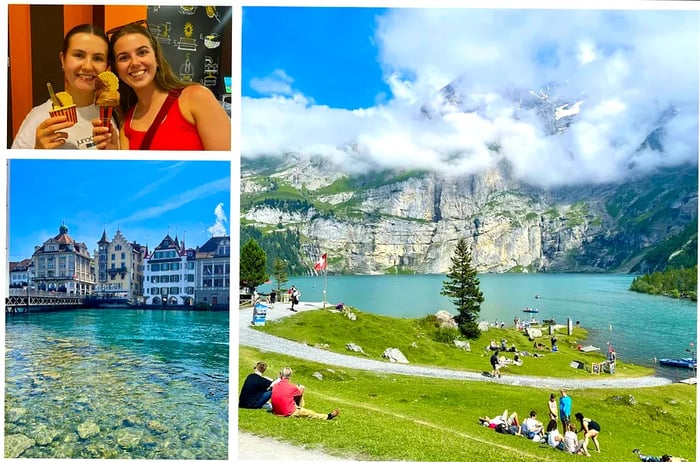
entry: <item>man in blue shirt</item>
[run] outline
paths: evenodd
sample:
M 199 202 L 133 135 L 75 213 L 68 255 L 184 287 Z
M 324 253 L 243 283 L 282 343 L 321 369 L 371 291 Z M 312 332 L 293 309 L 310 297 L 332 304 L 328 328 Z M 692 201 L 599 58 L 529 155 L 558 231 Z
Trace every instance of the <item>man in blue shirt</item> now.
M 562 423 L 564 428 L 564 432 L 566 432 L 568 428 L 570 421 L 571 412 L 572 408 L 572 400 L 565 388 L 560 389 L 559 409 L 560 419 Z

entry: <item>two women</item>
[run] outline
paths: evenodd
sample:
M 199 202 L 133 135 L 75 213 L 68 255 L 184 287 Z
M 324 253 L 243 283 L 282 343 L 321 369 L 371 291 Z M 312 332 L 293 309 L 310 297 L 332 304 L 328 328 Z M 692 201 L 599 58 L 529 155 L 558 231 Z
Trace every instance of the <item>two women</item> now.
M 210 90 L 200 85 L 179 81 L 164 56 L 159 44 L 149 32 L 145 21 L 139 21 L 109 31 L 109 60 L 112 70 L 120 79 L 120 107 L 118 111 L 121 115 L 119 142 L 121 149 L 183 150 L 230 150 L 230 120 Z M 112 131 L 109 127 L 100 127 L 97 123 L 93 130 L 95 141 L 99 149 L 107 148 Z
M 66 34 L 59 57 L 64 74 L 64 89 L 72 98 L 77 110 L 77 123 L 69 122 L 65 116 L 51 117 L 49 112 L 52 108 L 51 100 L 33 108 L 25 118 L 12 144 L 13 149 L 95 149 L 92 120 L 99 118 L 99 111 L 95 103 L 95 81 L 98 74 L 108 69 L 108 39 L 104 32 L 98 27 L 91 24 L 83 24 L 73 28 Z M 118 141 L 117 132 L 114 128 L 111 135 L 104 139 L 105 146 L 109 142 L 116 149 Z

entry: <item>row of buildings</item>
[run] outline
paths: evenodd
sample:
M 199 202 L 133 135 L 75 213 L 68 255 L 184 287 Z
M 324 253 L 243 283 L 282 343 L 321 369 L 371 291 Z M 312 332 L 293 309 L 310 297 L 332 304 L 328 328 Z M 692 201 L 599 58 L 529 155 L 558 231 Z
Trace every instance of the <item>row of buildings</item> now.
M 32 257 L 18 262 L 10 262 L 10 288 L 64 293 L 102 300 L 124 301 L 135 304 L 156 305 L 193 305 L 201 303 L 212 305 L 229 304 L 230 274 L 230 236 L 213 236 L 202 245 L 194 248 L 187 248 L 183 239 L 172 238 L 168 233 L 151 252 L 147 246 L 128 241 L 118 229 L 111 242 L 104 231 L 92 255 L 85 243 L 77 242 L 69 236 L 67 226 L 61 224 L 58 235 L 45 241 L 42 246 L 36 246 Z

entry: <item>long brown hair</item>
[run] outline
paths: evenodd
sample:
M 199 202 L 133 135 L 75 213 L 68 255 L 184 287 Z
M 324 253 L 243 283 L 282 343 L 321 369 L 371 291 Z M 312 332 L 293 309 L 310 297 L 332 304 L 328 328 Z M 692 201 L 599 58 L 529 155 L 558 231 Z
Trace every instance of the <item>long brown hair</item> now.
M 149 41 L 151 47 L 154 51 L 156 60 L 157 67 L 155 77 L 155 83 L 158 88 L 167 92 L 171 90 L 183 88 L 193 83 L 183 81 L 178 78 L 165 58 L 159 43 L 148 30 L 146 27 L 138 24 L 130 24 L 121 28 L 111 36 L 109 43 L 109 62 L 112 69 L 116 70 L 116 64 L 114 52 L 114 46 L 117 40 L 125 35 L 135 33 L 145 36 Z M 120 107 L 124 114 L 133 106 L 137 103 L 138 99 L 133 89 L 127 85 L 120 79 L 119 83 L 120 99 Z

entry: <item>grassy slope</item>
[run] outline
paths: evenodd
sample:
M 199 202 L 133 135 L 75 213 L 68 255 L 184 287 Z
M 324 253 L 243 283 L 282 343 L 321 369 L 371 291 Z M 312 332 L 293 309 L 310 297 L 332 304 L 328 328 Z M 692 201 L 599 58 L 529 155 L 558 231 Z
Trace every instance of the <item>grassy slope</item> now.
M 239 360 L 239 380 L 243 380 L 255 362 L 262 359 L 269 363 L 271 372 L 288 365 L 294 369 L 293 381 L 307 386 L 306 406 L 319 412 L 326 412 L 336 407 L 341 409 L 341 417 L 331 422 L 280 418 L 261 410 L 238 410 L 239 429 L 261 435 L 269 436 L 313 448 L 320 448 L 332 454 L 366 460 L 451 461 L 455 460 L 514 461 L 570 460 L 571 456 L 519 437 L 498 434 L 479 425 L 478 416 L 499 414 L 506 408 L 523 416 L 533 408 L 546 417 L 546 404 L 550 391 L 503 385 L 497 383 L 457 381 L 395 375 L 382 375 L 322 365 L 278 354 L 263 353 L 241 346 Z M 637 446 L 647 453 L 658 454 L 670 452 L 695 460 L 695 387 L 684 385 L 672 386 L 638 389 L 593 389 L 572 391 L 574 412 L 583 412 L 601 423 L 601 454 L 593 453 L 593 458 L 602 461 L 636 460 L 630 451 Z M 313 372 L 321 372 L 323 381 L 312 377 Z
M 470 341 L 472 352 L 465 352 L 451 345 L 434 340 L 435 326 L 421 319 L 394 318 L 355 311 L 357 315 L 357 321 L 351 321 L 331 309 L 308 311 L 270 323 L 260 329 L 273 335 L 313 345 L 328 345 L 330 351 L 357 355 L 346 350 L 345 345 L 351 342 L 359 345 L 370 358 L 379 359 L 386 348 L 393 347 L 400 349 L 412 365 L 433 365 L 456 370 L 487 371 L 491 369 L 489 361 L 490 352 L 483 351 L 493 337 L 498 343 L 504 337 L 509 346 L 514 343 L 519 351 L 539 352 L 543 357 L 523 357 L 523 366 L 509 366 L 502 371 L 506 374 L 590 379 L 591 375 L 586 371 L 569 367 L 571 360 L 579 360 L 587 363 L 605 361 L 601 354 L 580 352 L 575 348 L 578 343 L 585 345 L 586 331 L 581 328 L 575 328 L 570 338 L 564 329 L 556 334 L 560 352 L 537 351 L 525 335 L 512 327 L 501 329 L 491 329 L 475 341 Z M 618 361 L 616 377 L 632 377 L 652 374 L 654 370 Z M 538 341 L 549 347 L 551 338 L 548 334 L 548 328 L 542 327 L 543 335 Z M 505 353 L 505 357 L 512 358 L 514 353 Z M 604 350 L 606 345 L 596 345 Z
M 256 361 L 265 359 L 273 372 L 289 364 L 295 371 L 292 381 L 307 385 L 307 406 L 322 413 L 340 406 L 342 416 L 331 422 L 279 418 L 263 411 L 239 410 L 239 429 L 257 434 L 277 437 L 294 443 L 323 448 L 327 452 L 360 459 L 430 461 L 479 460 L 537 461 L 544 460 L 570 460 L 570 456 L 521 438 L 499 434 L 477 425 L 478 416 L 499 414 L 506 408 L 524 417 L 532 408 L 545 417 L 547 396 L 554 391 L 503 385 L 492 382 L 485 383 L 378 374 L 322 365 L 278 354 L 264 353 L 241 346 L 239 360 L 239 378 L 241 383 Z M 668 452 L 695 460 L 696 388 L 685 385 L 672 386 L 638 389 L 588 389 L 573 391 L 574 412 L 582 412 L 602 423 L 601 454 L 593 454 L 593 459 L 605 461 L 636 460 L 631 450 L 637 446 L 645 452 L 658 455 Z M 359 344 L 370 357 L 378 357 L 386 346 L 399 347 L 413 364 L 430 364 L 452 369 L 487 370 L 488 358 L 480 349 L 492 338 L 507 338 L 519 347 L 530 346 L 524 337 L 513 329 L 491 331 L 472 344 L 471 354 L 430 341 L 431 326 L 418 320 L 398 319 L 359 313 L 357 321 L 351 322 L 337 314 L 318 310 L 303 313 L 266 325 L 264 330 L 312 344 L 328 344 L 331 350 L 341 352 L 349 340 Z M 565 335 L 559 335 L 562 352 L 539 358 L 526 358 L 525 366 L 508 368 L 505 373 L 565 377 L 588 378 L 589 374 L 568 367 L 569 359 L 583 355 L 569 346 Z M 619 375 L 644 375 L 648 369 L 631 366 L 618 367 Z M 312 377 L 313 372 L 321 372 L 323 381 Z M 575 331 L 578 341 L 586 334 Z M 420 348 L 409 348 L 414 341 Z

